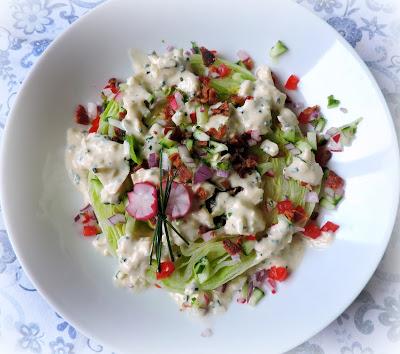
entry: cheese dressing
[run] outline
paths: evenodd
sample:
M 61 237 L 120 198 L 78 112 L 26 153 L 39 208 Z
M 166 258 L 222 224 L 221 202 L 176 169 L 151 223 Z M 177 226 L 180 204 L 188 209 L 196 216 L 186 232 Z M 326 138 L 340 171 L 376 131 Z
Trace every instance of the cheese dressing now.
M 86 135 L 74 129 L 70 129 L 67 134 L 67 147 L 66 158 L 72 179 L 81 191 L 87 196 L 87 180 L 88 172 L 91 171 L 98 177 L 103 186 L 101 194 L 101 199 L 103 203 L 114 203 L 118 202 L 122 185 L 127 178 L 130 170 L 128 160 L 130 154 L 125 145 L 109 140 L 105 136 L 93 133 Z
M 147 284 L 146 277 L 146 271 L 148 268 L 148 258 L 150 254 L 151 242 L 151 238 L 147 237 L 136 239 L 132 239 L 127 236 L 119 238 L 116 254 L 118 258 L 118 270 L 115 276 L 115 280 L 117 284 L 124 287 L 140 289 L 144 288 Z
M 241 178 L 237 173 L 232 173 L 228 180 L 232 187 L 240 187 L 243 189 L 233 197 L 229 192 L 222 192 L 217 195 L 216 203 L 212 211 L 212 215 L 217 216 L 225 214 L 227 218 L 222 232 L 228 235 L 248 235 L 255 234 L 264 230 L 266 223 L 260 204 L 262 202 L 264 191 L 262 187 L 262 181 L 258 172 L 254 171 L 253 173 L 249 173 L 245 178 Z
M 314 154 L 312 153 L 311 148 L 304 147 L 302 152 L 299 156 L 294 156 L 292 162 L 283 172 L 286 177 L 290 177 L 299 181 L 307 183 L 313 186 L 316 186 L 320 184 L 323 176 L 323 172 L 321 167 L 315 160 Z
M 159 91 L 168 87 L 175 86 L 191 98 L 199 88 L 199 81 L 196 75 L 189 71 L 188 57 L 183 55 L 183 50 L 179 49 L 175 49 L 160 56 L 155 53 L 150 54 L 147 58 L 147 61 L 144 66 L 136 66 L 138 70 L 132 77 L 128 79 L 127 84 L 123 98 L 123 104 L 128 113 L 122 123 L 127 133 L 132 135 L 139 141 L 143 142 L 143 136 L 147 133 L 147 129 L 143 123 L 143 119 L 148 111 L 146 105 L 150 100 L 151 96 L 149 91 Z

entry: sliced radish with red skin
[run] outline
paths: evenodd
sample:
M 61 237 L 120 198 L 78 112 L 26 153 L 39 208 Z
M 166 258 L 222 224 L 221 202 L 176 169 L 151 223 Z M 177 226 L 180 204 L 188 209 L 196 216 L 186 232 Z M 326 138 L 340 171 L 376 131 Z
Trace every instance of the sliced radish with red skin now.
M 173 182 L 166 210 L 167 215 L 171 217 L 171 219 L 175 219 L 184 217 L 188 214 L 190 210 L 192 205 L 192 201 L 191 194 L 186 185 L 177 182 Z
M 157 189 L 154 185 L 148 182 L 143 182 L 134 184 L 133 189 L 128 195 L 129 202 L 126 208 L 127 212 L 137 220 L 146 221 L 151 219 L 157 215 L 158 209 Z

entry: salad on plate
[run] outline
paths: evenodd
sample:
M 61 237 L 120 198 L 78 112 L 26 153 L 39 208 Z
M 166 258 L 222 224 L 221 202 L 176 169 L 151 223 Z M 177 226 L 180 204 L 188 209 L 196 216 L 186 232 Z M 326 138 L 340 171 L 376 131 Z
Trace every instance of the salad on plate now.
M 162 56 L 154 52 L 146 56 L 138 51 L 132 51 L 134 73 L 125 83 L 111 78 L 101 92 L 102 104 L 88 103 L 87 107 L 79 105 L 74 113 L 77 126 L 67 131 L 66 166 L 72 181 L 82 194 L 85 206 L 74 219 L 85 237 L 95 237 L 93 244 L 102 254 L 116 257 L 117 269 L 114 278 L 117 285 L 138 290 L 154 286 L 170 292 L 181 308 L 202 314 L 222 312 L 234 298 L 239 303 L 255 305 L 268 293 L 276 293 L 279 282 L 284 282 L 293 270 L 293 263 L 302 241 L 319 246 L 329 244 L 339 226 L 331 220 L 320 226 L 317 221 L 320 208 L 334 209 L 344 196 L 344 180 L 326 166 L 332 155 L 352 143 L 360 119 L 341 127 L 325 130 L 326 120 L 319 105 L 301 109 L 283 91 L 289 92 L 297 89 L 301 79 L 292 74 L 282 88 L 268 66 L 260 66 L 254 71 L 252 58 L 244 51 L 238 51 L 239 60 L 235 63 L 225 60 L 217 52 L 193 43 L 191 51 L 169 47 Z M 277 58 L 288 50 L 279 40 L 269 53 Z M 332 95 L 327 98 L 327 109 L 336 109 L 341 103 Z

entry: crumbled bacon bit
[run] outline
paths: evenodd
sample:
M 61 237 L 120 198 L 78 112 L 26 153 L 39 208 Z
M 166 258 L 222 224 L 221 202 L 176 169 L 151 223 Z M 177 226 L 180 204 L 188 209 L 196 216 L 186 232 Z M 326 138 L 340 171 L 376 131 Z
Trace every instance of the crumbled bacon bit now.
M 233 95 L 230 97 L 232 104 L 236 107 L 243 106 L 246 100 L 246 98 L 238 95 Z
M 179 181 L 183 183 L 187 183 L 188 182 L 192 179 L 193 175 L 192 171 L 184 165 L 183 165 L 179 167 L 178 168 L 178 173 Z
M 208 141 L 196 141 L 196 143 L 195 143 L 197 147 L 206 147 L 208 145 Z
M 248 57 L 248 58 L 242 61 L 245 66 L 248 70 L 252 70 L 254 67 L 254 62 L 252 58 Z
M 226 179 L 220 182 L 220 184 L 226 189 L 232 188 L 231 187 L 230 183 L 228 179 Z
M 205 48 L 206 47 L 201 47 L 200 50 L 202 57 L 202 58 L 204 65 L 208 67 L 214 63 L 216 59 L 215 54 L 211 51 Z
M 204 188 L 201 187 L 197 189 L 196 194 L 201 200 L 206 200 L 208 196 L 208 194 Z
M 183 163 L 179 154 L 180 153 L 173 153 L 169 158 L 169 159 L 174 167 L 178 168 L 183 165 Z
M 230 108 L 228 102 L 226 102 L 226 101 L 222 103 L 216 108 L 211 109 L 213 115 L 215 115 L 220 114 L 225 116 L 229 116 L 230 112 Z
M 75 119 L 76 123 L 81 124 L 88 125 L 90 121 L 86 110 L 84 106 L 80 105 L 78 105 L 75 111 Z
M 326 167 L 328 163 L 332 156 L 332 152 L 327 149 L 326 146 L 319 146 L 317 149 L 315 156 L 315 159 L 318 164 L 320 164 L 321 167 Z
M 174 111 L 169 104 L 166 104 L 163 109 L 164 116 L 166 120 L 167 120 L 171 119 L 175 112 Z
M 123 120 L 127 114 L 127 111 L 124 110 L 124 111 L 119 112 L 119 116 L 120 120 Z
M 207 135 L 208 134 L 214 138 L 214 139 L 219 140 L 223 139 L 227 131 L 227 127 L 226 125 L 222 125 L 218 130 L 215 128 L 211 128 L 211 129 L 207 131 Z
M 206 233 L 206 232 L 210 231 L 210 228 L 205 225 L 200 225 L 199 228 L 199 233 L 202 234 Z
M 214 88 L 209 87 L 208 85 L 203 85 L 201 88 L 200 92 L 198 93 L 197 97 L 200 103 L 212 105 L 218 103 L 217 94 Z
M 230 240 L 229 239 L 225 239 L 224 241 L 223 239 L 223 246 L 227 253 L 231 255 L 235 255 L 241 252 L 241 248 L 238 244 L 234 243 Z
M 169 138 L 171 140 L 179 142 L 183 139 L 183 135 L 182 130 L 178 127 L 174 127 L 170 130 L 172 130 L 172 132 Z

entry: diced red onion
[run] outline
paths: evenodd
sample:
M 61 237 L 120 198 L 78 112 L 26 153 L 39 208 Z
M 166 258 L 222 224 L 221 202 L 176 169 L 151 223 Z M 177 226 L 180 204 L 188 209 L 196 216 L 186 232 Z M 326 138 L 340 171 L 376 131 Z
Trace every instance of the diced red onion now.
M 169 45 L 166 47 L 166 51 L 169 52 L 173 51 L 175 48 L 173 45 Z
M 125 129 L 121 121 L 117 120 L 118 119 L 113 119 L 109 118 L 108 121 L 108 122 L 110 125 L 122 130 L 125 131 Z
M 174 95 L 177 106 L 177 108 L 176 109 L 173 107 L 174 110 L 177 110 L 184 106 L 183 97 L 181 93 L 177 91 Z
M 94 119 L 97 115 L 97 105 L 93 102 L 88 102 L 87 107 L 87 111 L 89 118 Z
M 341 112 L 346 114 L 347 112 L 348 114 L 348 109 L 347 109 L 343 107 L 341 107 L 340 110 Z
M 126 223 L 126 220 L 124 215 L 122 214 L 116 214 L 107 219 L 113 225 L 115 225 L 119 223 Z
M 326 138 L 329 138 L 339 132 L 338 128 L 334 127 L 329 128 L 326 132 L 325 135 Z
M 311 192 L 307 192 L 307 194 L 305 196 L 305 201 L 311 203 L 317 203 L 319 202 L 319 198 L 317 193 L 314 191 L 309 191 Z
M 78 222 L 80 219 L 80 214 L 77 214 L 74 218 L 74 222 Z
M 250 56 L 247 52 L 243 50 L 239 50 L 237 53 L 238 58 L 243 61 L 244 61 L 250 58 Z
M 289 144 L 285 144 L 285 148 L 288 150 L 296 149 L 295 148 L 295 146 L 291 143 L 287 143 Z
M 231 255 L 232 260 L 236 263 L 239 263 L 240 261 L 240 254 L 233 254 L 235 255 Z
M 209 179 L 213 176 L 213 170 L 212 170 L 207 166 L 203 164 L 199 166 L 194 175 L 194 184 L 200 183 L 205 181 Z
M 160 126 L 164 127 L 166 125 L 166 121 L 163 119 L 159 119 L 156 121 Z
M 229 176 L 229 171 L 222 170 L 220 169 L 216 169 L 216 176 L 224 178 L 228 178 Z
M 314 120 L 319 117 L 320 113 L 319 109 L 315 110 L 314 109 L 310 116 L 310 121 Z
M 301 152 L 299 149 L 295 148 L 288 151 L 294 156 L 296 156 L 302 153 Z
M 248 293 L 246 301 L 248 302 L 250 299 L 253 293 L 254 289 L 254 283 L 253 281 L 249 281 L 248 288 Z
M 343 146 L 340 140 L 338 141 L 340 142 L 336 142 L 332 139 L 330 139 L 327 145 L 327 149 L 332 152 L 342 152 L 343 150 Z
M 200 108 L 200 112 L 204 112 L 205 110 L 204 106 L 201 106 Z
M 210 230 L 212 231 L 209 231 L 205 233 L 204 232 L 201 236 L 205 242 L 207 242 L 211 240 L 214 236 L 214 231 Z
M 92 208 L 91 204 L 87 204 L 84 208 L 80 209 L 80 213 L 81 212 L 89 211 L 90 210 L 91 212 Z
M 197 167 L 196 166 L 195 162 L 191 156 L 190 155 L 189 151 L 185 145 L 179 145 L 178 147 L 178 151 L 183 163 L 188 167 L 193 169 Z
M 111 89 L 107 87 L 108 88 L 104 88 L 102 91 L 103 95 L 107 97 L 109 99 L 110 99 L 114 98 L 114 94 Z
M 259 130 L 251 130 L 250 132 L 251 138 L 257 142 L 260 142 L 261 140 L 261 134 Z
M 150 153 L 148 159 L 148 164 L 150 168 L 155 167 L 157 167 L 159 163 L 159 161 L 158 157 L 156 153 Z
M 339 196 L 339 197 L 344 195 L 344 189 L 342 186 L 341 188 L 335 189 L 334 194 L 336 195 L 334 196 Z
M 191 56 L 193 53 L 191 51 L 187 50 L 183 53 L 187 56 Z
M 241 297 L 239 297 L 238 299 L 237 297 L 237 302 L 241 304 L 245 304 L 247 302 L 245 298 Z
M 121 102 L 123 98 L 123 95 L 121 91 L 117 91 L 119 92 L 116 94 L 114 99 L 118 102 Z
M 261 283 L 265 281 L 267 277 L 267 270 L 265 269 L 263 269 L 255 273 L 255 279 L 256 281 Z
M 276 281 L 270 278 L 267 278 L 267 284 L 270 289 L 273 295 L 274 294 L 276 293 Z
M 169 158 L 167 154 L 162 154 L 162 169 L 165 170 L 169 170 L 170 168 L 170 162 Z
M 248 145 L 251 146 L 255 146 L 257 143 L 257 141 L 253 139 L 248 139 L 250 140 L 247 140 Z

